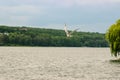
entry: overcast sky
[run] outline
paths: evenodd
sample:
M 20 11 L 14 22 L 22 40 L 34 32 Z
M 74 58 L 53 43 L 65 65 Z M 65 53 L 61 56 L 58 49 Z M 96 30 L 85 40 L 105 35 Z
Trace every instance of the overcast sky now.
M 85 31 L 98 32 L 105 33 L 109 26 L 114 23 L 117 19 L 120 19 L 120 0 L 0 0 L 0 23 L 1 25 L 26 26 L 36 27 L 47 28 L 63 29 L 65 23 L 67 24 L 69 29 L 74 29 L 79 27 L 80 29 L 80 31 Z

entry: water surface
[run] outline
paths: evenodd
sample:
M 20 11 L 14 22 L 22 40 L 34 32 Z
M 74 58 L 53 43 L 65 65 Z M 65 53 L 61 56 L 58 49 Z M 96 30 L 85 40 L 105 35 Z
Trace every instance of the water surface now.
M 63 48 L 55 47 L 0 47 L 0 80 L 120 80 L 120 64 L 114 63 L 109 62 L 110 59 L 112 59 L 109 48 L 77 48 L 69 47 L 71 48 L 61 47 Z

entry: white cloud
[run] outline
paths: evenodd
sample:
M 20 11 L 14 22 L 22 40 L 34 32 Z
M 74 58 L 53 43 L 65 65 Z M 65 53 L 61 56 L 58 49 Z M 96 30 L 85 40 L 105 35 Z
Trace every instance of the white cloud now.
M 13 15 L 17 13 L 18 14 L 22 14 L 20 15 L 27 14 L 25 15 L 33 14 L 31 15 L 36 14 L 38 14 L 39 12 L 39 14 L 43 12 L 43 9 L 35 6 L 23 5 L 25 6 L 1 6 L 0 8 L 1 12 L 2 12 L 9 15 L 9 14 L 13 14 Z M 0 14 L 1 14 L 1 13 L 0 12 Z
M 56 4 L 59 5 L 70 7 L 73 6 L 83 6 L 96 5 L 105 5 L 105 6 L 109 4 L 116 4 L 120 3 L 120 0 L 56 0 Z
M 71 24 L 71 25 L 78 24 L 88 24 L 93 23 L 93 24 L 101 22 L 103 22 L 105 25 L 107 21 L 108 22 L 113 21 L 117 18 L 119 18 L 120 10 L 119 12 L 120 5 L 119 7 L 120 1 L 120 0 L 0 0 L 0 18 L 1 22 L 0 24 L 11 25 L 33 25 L 38 26 L 40 25 L 44 27 L 44 25 L 48 25 L 47 28 L 62 28 L 58 26 L 60 25 L 49 25 L 52 24 L 64 24 L 64 22 L 67 22 Z M 87 30 L 85 29 L 82 27 L 83 30 Z M 111 6 L 113 5 L 118 5 L 116 6 Z M 89 29 L 89 25 L 87 28 Z M 94 29 L 98 29 L 96 28 L 94 27 Z M 99 24 L 98 25 L 99 27 Z
M 43 8 L 30 5 L 19 5 L 17 6 L 0 6 L 0 12 L 1 10 L 0 14 L 0 18 L 1 22 L 0 24 L 13 25 L 24 25 L 29 24 L 29 21 L 34 17 L 38 15 L 41 16 L 43 14 L 44 10 Z
M 93 5 L 104 4 L 108 5 L 106 4 L 112 4 L 120 2 L 120 0 L 76 0 L 76 4 L 83 5 Z
M 4 0 L 0 0 L 1 4 L 0 2 L 1 6 L 2 4 L 7 5 L 32 5 L 37 6 L 35 5 L 40 6 L 50 6 L 48 7 L 53 6 L 62 6 L 69 7 L 75 5 L 79 5 L 77 6 L 84 5 L 90 5 L 105 4 L 114 4 L 118 3 L 116 4 L 120 3 L 120 0 L 8 0 L 10 1 L 6 0 L 2 1 Z
M 48 6 L 46 5 L 58 6 L 60 6 L 69 7 L 73 6 L 77 5 L 75 6 L 88 5 L 93 5 L 104 4 L 108 5 L 106 4 L 114 4 L 118 3 L 116 4 L 120 3 L 120 0 L 38 0 L 40 1 L 36 0 L 33 1 L 31 0 L 32 3 L 36 4 L 37 1 L 37 4 Z M 26 1 L 27 3 L 27 0 Z M 30 0 L 28 0 L 28 1 L 29 1 Z

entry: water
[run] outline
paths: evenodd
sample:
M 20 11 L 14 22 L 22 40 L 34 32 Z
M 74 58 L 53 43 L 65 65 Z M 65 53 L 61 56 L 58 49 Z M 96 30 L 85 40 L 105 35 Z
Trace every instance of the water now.
M 110 56 L 110 52 L 109 48 L 76 48 L 70 47 L 72 48 L 68 48 L 62 47 L 64 48 L 54 47 L 0 47 L 0 80 L 120 80 L 120 64 L 118 63 L 111 63 L 109 60 L 113 58 Z

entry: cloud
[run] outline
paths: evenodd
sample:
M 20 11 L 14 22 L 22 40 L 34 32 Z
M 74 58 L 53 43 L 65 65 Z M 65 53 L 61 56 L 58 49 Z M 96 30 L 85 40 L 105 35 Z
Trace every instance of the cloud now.
M 0 6 L 0 9 L 1 13 L 0 14 L 1 24 L 4 24 L 13 25 L 15 24 L 18 25 L 16 24 L 21 25 L 19 24 L 23 25 L 27 24 L 32 18 L 38 15 L 41 16 L 45 13 L 43 13 L 44 11 L 44 9 L 43 8 L 31 5 L 20 5 L 16 6 Z
M 14 14 L 18 13 L 16 14 L 21 14 L 21 15 L 25 14 L 29 15 L 27 14 L 33 14 L 42 13 L 43 11 L 42 10 L 44 9 L 34 6 L 25 5 L 23 6 L 1 6 L 0 8 L 1 12 L 3 12 L 7 14 L 9 13 L 14 15 Z M 1 13 L 0 12 L 0 14 L 1 14 Z
M 99 6 L 113 5 L 120 3 L 120 0 L 59 0 L 61 1 L 57 0 L 56 0 L 56 4 L 59 5 L 66 7 L 80 6 L 85 6 L 83 7 L 88 6 L 96 6 L 101 5 Z
M 119 3 L 118 2 L 120 3 L 120 0 L 75 0 L 76 4 L 81 5 L 91 5 L 102 4 L 106 4 L 113 3 L 111 4 L 115 3 Z
M 120 0 L 0 0 L 0 20 L 1 20 L 0 24 L 11 25 L 20 25 L 37 26 L 41 26 L 51 28 L 56 28 L 60 26 L 66 22 L 67 23 L 70 25 L 83 24 L 88 25 L 87 29 L 89 29 L 89 25 L 91 24 L 102 23 L 104 24 L 113 22 L 118 18 L 120 17 L 120 12 L 119 7 L 120 9 L 119 3 L 120 5 Z M 94 28 L 91 27 L 92 30 L 97 29 L 100 24 L 96 24 L 98 25 L 90 25 L 94 27 Z M 86 29 L 82 27 L 82 29 L 86 30 Z M 106 26 L 102 25 L 100 26 L 104 26 L 104 27 Z M 101 31 L 103 29 L 102 27 Z
M 51 7 L 52 6 L 61 7 L 59 6 L 64 7 L 79 6 L 93 5 L 106 4 L 116 4 L 120 3 L 120 0 L 8 0 L 10 1 L 6 0 L 0 0 L 1 4 L 0 2 L 0 5 L 12 5 L 10 6 L 14 5 L 18 6 L 16 5 L 28 5 L 41 6 L 45 6 L 43 7 L 47 6 Z
M 120 3 L 120 0 L 40 0 L 38 1 L 37 2 L 37 3 L 42 5 L 42 4 L 46 6 L 47 5 L 49 5 L 58 7 L 62 6 L 60 7 L 67 7 L 78 6 L 82 6 L 95 5 L 103 5 L 104 3 L 105 7 L 107 3 L 107 5 L 109 4 L 113 5 L 111 4 L 116 4 Z M 34 1 L 33 3 L 35 3 L 35 0 Z

